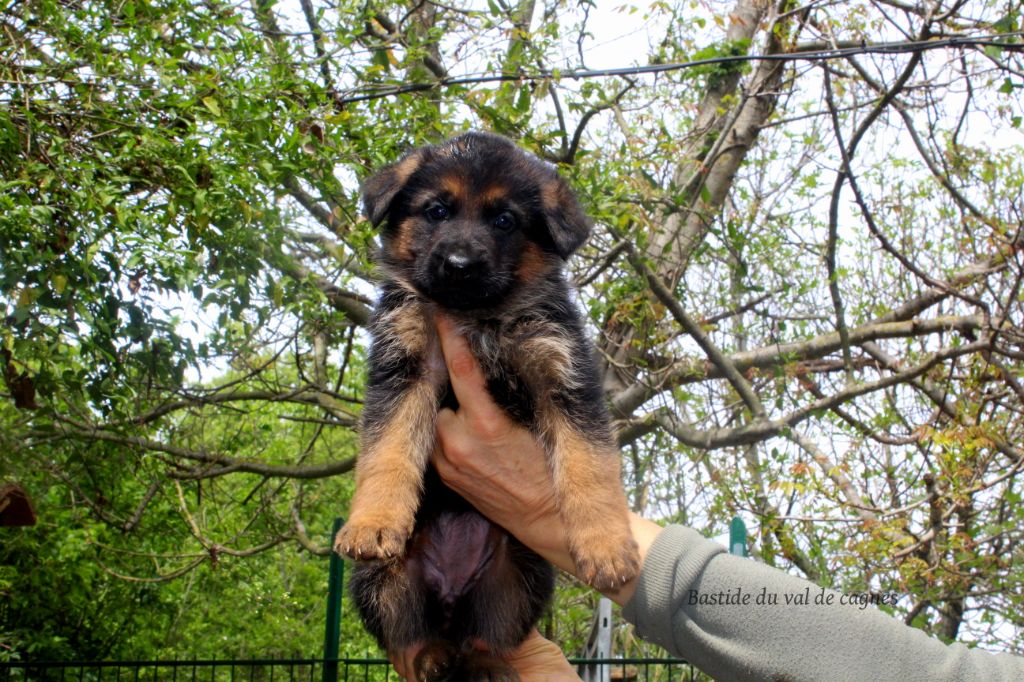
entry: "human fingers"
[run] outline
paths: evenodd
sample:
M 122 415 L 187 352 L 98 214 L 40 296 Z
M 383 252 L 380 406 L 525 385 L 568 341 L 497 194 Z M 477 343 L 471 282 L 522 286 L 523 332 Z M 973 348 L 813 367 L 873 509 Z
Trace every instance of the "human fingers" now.
M 454 323 L 446 315 L 438 314 L 435 318 L 435 323 L 452 387 L 459 405 L 459 409 L 465 417 L 483 424 L 500 424 L 507 419 L 500 407 L 495 404 L 487 388 L 487 378 L 473 354 L 465 337 L 459 333 Z
M 398 675 L 404 680 L 414 679 L 415 675 L 414 661 L 419 652 L 423 647 L 422 643 L 396 651 L 388 650 L 387 656 Z
M 460 408 L 459 413 L 444 409 L 437 416 L 437 447 L 432 462 L 445 483 L 464 496 L 481 510 L 505 516 L 505 511 L 523 519 L 531 515 L 522 513 L 524 509 L 545 510 L 550 507 L 553 488 L 550 471 L 543 450 L 533 435 L 527 430 L 514 424 L 504 425 L 499 433 L 483 433 L 472 420 L 467 419 Z M 507 520 L 491 516 L 492 520 L 500 522 Z
M 439 410 L 436 420 L 437 444 L 434 455 L 435 464 L 442 475 L 449 470 L 454 474 L 478 464 L 479 452 L 482 448 L 479 440 L 472 431 L 468 429 L 465 420 L 465 416 L 446 408 Z
M 578 681 L 579 678 L 561 650 L 553 643 L 542 636 L 534 627 L 522 643 L 508 655 L 508 661 L 516 670 L 523 682 L 541 682 Z

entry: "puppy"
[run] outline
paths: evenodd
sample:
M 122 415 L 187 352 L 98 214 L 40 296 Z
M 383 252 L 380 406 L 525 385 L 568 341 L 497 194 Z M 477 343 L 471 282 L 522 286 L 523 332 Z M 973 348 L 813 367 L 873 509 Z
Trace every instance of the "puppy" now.
M 440 405 L 455 405 L 432 317 L 439 310 L 455 321 L 486 375 L 491 396 L 516 421 L 530 429 L 544 446 L 577 575 L 596 588 L 613 588 L 635 577 L 639 569 L 638 551 L 629 530 L 627 502 L 619 479 L 619 455 L 609 424 L 592 350 L 563 273 L 565 261 L 587 238 L 591 225 L 565 181 L 549 166 L 496 134 L 466 133 L 441 144 L 418 148 L 369 179 L 361 192 L 367 218 L 381 229 L 381 292 L 370 325 L 369 373 L 354 494 L 348 521 L 335 540 L 335 550 L 358 560 L 351 589 L 367 627 L 389 651 L 425 644 L 415 664 L 418 679 L 516 679 L 499 657 L 522 641 L 552 595 L 552 567 L 447 489 L 428 465 L 435 443 L 435 418 Z

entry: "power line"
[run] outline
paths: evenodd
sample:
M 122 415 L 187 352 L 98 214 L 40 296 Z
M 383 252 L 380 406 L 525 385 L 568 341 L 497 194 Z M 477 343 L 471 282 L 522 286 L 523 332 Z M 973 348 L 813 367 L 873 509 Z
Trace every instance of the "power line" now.
M 1024 51 L 1024 44 L 1009 41 L 1024 37 L 1022 31 L 989 35 L 983 38 L 957 37 L 924 41 L 910 41 L 859 45 L 855 47 L 835 48 L 788 53 L 760 55 L 727 55 L 690 61 L 604 69 L 550 70 L 528 73 L 524 72 L 443 78 L 428 82 L 403 84 L 376 91 L 341 96 L 335 101 L 339 104 L 346 104 L 453 86 L 516 81 L 577 80 L 592 78 L 657 74 L 706 66 L 765 61 L 817 61 L 841 59 L 853 56 L 876 54 L 887 55 L 905 54 L 958 47 L 975 48 L 995 47 L 1014 52 Z

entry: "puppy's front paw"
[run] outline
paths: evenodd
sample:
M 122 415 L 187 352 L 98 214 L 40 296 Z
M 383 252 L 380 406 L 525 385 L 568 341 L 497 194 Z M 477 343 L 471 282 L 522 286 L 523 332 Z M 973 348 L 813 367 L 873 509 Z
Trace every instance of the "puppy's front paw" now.
M 334 551 L 357 560 L 387 559 L 403 555 L 409 535 L 409 530 L 369 523 L 349 522 L 338 533 L 334 542 Z
M 636 577 L 641 569 L 637 545 L 628 531 L 620 532 L 611 532 L 597 528 L 575 534 L 570 540 L 570 553 L 576 567 L 577 578 L 598 590 L 615 589 Z

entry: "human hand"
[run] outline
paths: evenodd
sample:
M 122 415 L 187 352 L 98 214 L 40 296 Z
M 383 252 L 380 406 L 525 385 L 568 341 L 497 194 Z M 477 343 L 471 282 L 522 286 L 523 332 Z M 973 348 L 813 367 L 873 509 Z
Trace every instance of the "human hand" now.
M 572 572 L 574 566 L 569 554 L 564 525 L 557 508 L 552 477 L 544 450 L 529 431 L 512 421 L 490 396 L 485 375 L 473 356 L 468 344 L 446 317 L 438 316 L 436 323 L 451 382 L 459 404 L 459 410 L 442 409 L 437 418 L 438 447 L 435 451 L 433 463 L 444 482 L 470 502 L 481 513 L 560 568 Z
M 579 677 L 559 647 L 545 638 L 534 627 L 522 643 L 505 658 L 519 674 L 522 682 L 557 682 L 561 680 L 570 680 L 578 682 Z
M 564 571 L 575 575 L 575 565 L 569 552 L 565 527 L 557 507 L 552 476 L 543 448 L 529 431 L 511 420 L 493 400 L 487 389 L 487 380 L 465 340 L 447 318 L 438 314 L 436 324 L 451 383 L 459 404 L 459 410 L 442 409 L 437 418 L 438 445 L 432 461 L 444 483 L 461 495 L 486 517 L 506 530 L 528 547 Z M 661 530 L 660 526 L 635 514 L 630 514 L 630 525 L 642 562 L 650 545 Z M 604 594 L 620 605 L 625 604 L 634 593 L 635 583 L 633 579 L 617 589 L 603 590 Z
M 562 652 L 555 644 L 541 636 L 534 627 L 522 643 L 502 658 L 518 673 L 522 682 L 558 682 L 564 680 L 579 681 L 578 676 Z M 400 652 L 389 653 L 389 657 L 396 671 L 404 679 L 414 679 L 414 661 L 422 646 L 415 646 Z

